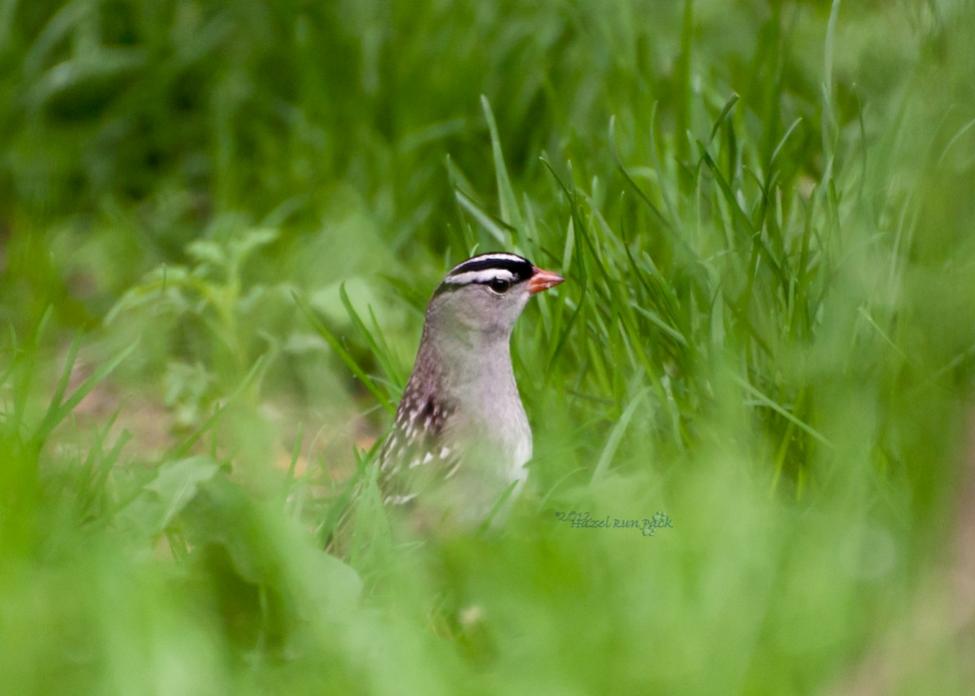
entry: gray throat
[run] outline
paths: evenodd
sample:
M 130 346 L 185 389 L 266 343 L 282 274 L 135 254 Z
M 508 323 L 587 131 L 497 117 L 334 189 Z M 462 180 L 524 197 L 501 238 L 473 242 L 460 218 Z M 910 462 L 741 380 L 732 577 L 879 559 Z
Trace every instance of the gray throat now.
M 426 373 L 425 381 L 433 385 L 459 409 L 473 413 L 494 403 L 508 405 L 515 402 L 520 406 L 520 397 L 514 377 L 510 351 L 510 333 L 503 335 L 489 335 L 424 331 L 417 357 L 415 371 Z M 435 340 L 432 336 L 433 332 L 438 336 Z
M 415 373 L 423 372 L 424 377 L 414 374 L 414 379 L 420 379 L 438 392 L 453 410 L 453 432 L 446 433 L 448 438 L 459 440 L 477 440 L 493 449 L 502 461 L 502 467 L 507 471 L 520 468 L 531 455 L 532 436 L 514 376 L 510 351 L 510 332 L 493 333 L 431 331 L 426 326 L 417 357 Z

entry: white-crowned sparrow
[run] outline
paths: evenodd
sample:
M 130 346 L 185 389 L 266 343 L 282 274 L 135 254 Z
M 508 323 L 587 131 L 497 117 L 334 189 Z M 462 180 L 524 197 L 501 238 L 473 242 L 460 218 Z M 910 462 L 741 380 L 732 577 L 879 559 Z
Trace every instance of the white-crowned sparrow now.
M 521 256 L 501 252 L 477 255 L 452 268 L 433 294 L 426 311 L 424 327 L 413 370 L 396 413 L 394 429 L 381 451 L 379 483 L 387 505 L 433 505 L 459 522 L 484 520 L 499 500 L 519 488 L 526 477 L 525 465 L 532 455 L 532 434 L 514 377 L 509 346 L 513 326 L 531 296 L 564 281 L 557 273 L 540 269 Z

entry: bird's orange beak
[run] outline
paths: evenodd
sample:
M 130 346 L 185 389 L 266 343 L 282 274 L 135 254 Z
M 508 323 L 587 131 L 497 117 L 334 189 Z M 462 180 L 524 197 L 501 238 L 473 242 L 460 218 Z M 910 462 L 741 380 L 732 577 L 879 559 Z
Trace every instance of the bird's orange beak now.
M 528 289 L 531 294 L 535 294 L 541 292 L 564 282 L 564 278 L 556 273 L 533 266 L 533 274 L 528 281 Z

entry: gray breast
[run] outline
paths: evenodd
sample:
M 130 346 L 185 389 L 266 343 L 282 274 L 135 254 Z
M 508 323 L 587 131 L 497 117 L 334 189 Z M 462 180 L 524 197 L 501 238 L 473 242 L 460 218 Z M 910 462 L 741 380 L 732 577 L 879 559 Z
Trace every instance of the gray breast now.
M 465 459 L 469 459 L 480 469 L 483 477 L 495 481 L 502 487 L 526 477 L 525 465 L 532 456 L 532 432 L 513 375 L 510 370 L 465 386 L 469 389 L 467 393 L 473 397 L 465 400 L 463 406 L 458 408 L 455 426 L 449 434 L 466 452 Z

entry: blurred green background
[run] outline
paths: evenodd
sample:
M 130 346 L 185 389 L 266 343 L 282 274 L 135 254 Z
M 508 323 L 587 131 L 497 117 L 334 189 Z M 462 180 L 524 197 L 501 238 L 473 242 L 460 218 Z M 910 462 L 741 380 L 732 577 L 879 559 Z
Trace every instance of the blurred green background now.
M 356 1 L 0 0 L 0 587 L 0 693 L 412 693 L 639 694 L 972 693 L 975 625 L 975 410 L 975 4 L 967 0 L 871 1 L 564 0 L 547 2 Z M 517 375 L 536 438 L 530 490 L 500 533 L 400 542 L 369 484 L 373 458 L 412 363 L 427 298 L 447 268 L 476 250 L 513 249 L 570 279 L 528 307 L 512 339 Z M 630 519 L 667 513 L 674 525 L 644 537 L 637 529 L 572 529 L 555 512 Z M 322 548 L 343 514 L 350 511 L 350 543 L 333 555 Z

